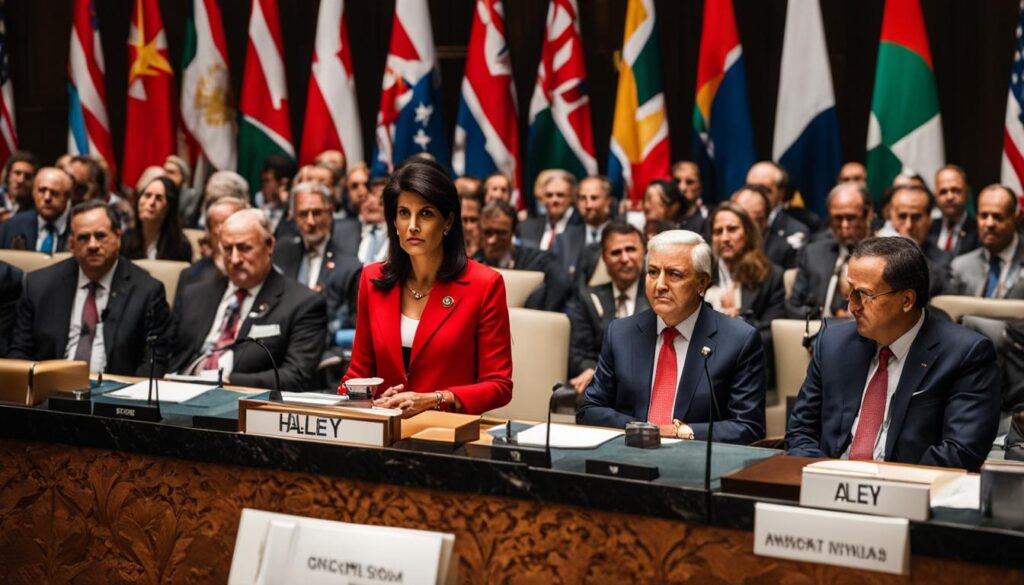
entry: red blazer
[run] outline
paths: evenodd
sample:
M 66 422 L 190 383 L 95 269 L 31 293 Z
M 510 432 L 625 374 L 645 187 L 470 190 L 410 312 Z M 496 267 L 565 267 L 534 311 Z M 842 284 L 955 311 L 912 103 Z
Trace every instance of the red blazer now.
M 404 384 L 407 391 L 426 392 L 448 390 L 457 396 L 467 413 L 477 414 L 506 405 L 512 398 L 512 366 L 509 316 L 503 279 L 497 272 L 470 259 L 463 275 L 454 281 L 436 282 L 428 299 L 414 338 L 408 376 L 403 365 L 400 328 L 402 284 L 384 292 L 369 281 L 381 277 L 382 263 L 368 264 L 362 271 L 358 296 L 357 323 L 351 363 L 339 389 L 347 379 L 378 376 L 385 379 L 378 392 L 397 384 Z

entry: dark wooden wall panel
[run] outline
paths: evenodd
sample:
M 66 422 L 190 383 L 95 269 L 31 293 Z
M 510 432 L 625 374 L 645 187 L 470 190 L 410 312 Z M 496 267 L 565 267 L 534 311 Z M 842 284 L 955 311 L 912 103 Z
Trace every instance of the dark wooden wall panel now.
M 1016 0 L 966 2 L 955 0 L 922 0 L 934 58 L 949 161 L 964 165 L 976 186 L 998 180 L 1003 114 L 1018 6 Z M 52 161 L 66 148 L 66 69 L 72 0 L 9 0 L 7 4 L 10 51 L 20 136 L 23 146 Z M 821 0 L 837 97 L 841 137 L 846 158 L 862 160 L 884 0 Z M 673 160 L 690 156 L 692 110 L 703 6 L 702 0 L 656 0 Z M 735 10 L 745 53 L 756 147 L 760 157 L 770 157 L 787 0 L 735 0 Z M 598 162 L 604 168 L 613 113 L 616 82 L 615 57 L 621 46 L 626 0 L 579 0 Z M 364 143 L 372 148 L 380 82 L 388 45 L 394 0 L 348 0 L 350 31 Z M 474 0 L 431 0 L 431 15 L 444 86 L 444 115 L 450 130 L 454 125 Z M 506 0 L 506 14 L 524 145 L 528 110 L 543 38 L 547 0 Z M 291 110 L 296 142 L 300 138 L 318 0 L 284 0 L 280 5 Z M 126 43 L 133 0 L 97 0 L 107 71 L 108 98 L 115 152 L 122 152 L 127 59 Z M 247 40 L 248 0 L 219 0 L 225 23 L 234 91 L 239 92 Z M 185 23 L 192 8 L 189 0 L 161 0 L 172 63 L 178 72 Z

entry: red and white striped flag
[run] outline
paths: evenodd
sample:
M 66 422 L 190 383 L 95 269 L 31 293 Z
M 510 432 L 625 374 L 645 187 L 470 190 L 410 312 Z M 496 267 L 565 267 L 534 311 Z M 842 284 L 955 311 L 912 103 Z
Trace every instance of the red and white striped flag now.
M 313 58 L 309 82 L 303 134 L 299 161 L 301 165 L 311 163 L 318 154 L 326 150 L 340 150 L 348 161 L 363 161 L 365 156 L 363 148 L 354 79 L 344 0 L 320 2 Z
M 5 8 L 2 1 L 0 1 L 0 164 L 4 164 L 10 155 L 17 147 L 18 140 L 16 132 L 13 87 L 10 76 L 5 23 Z
M 1005 120 L 1001 171 L 1001 183 L 1009 187 L 1019 197 L 1024 196 L 1022 185 L 1024 185 L 1024 81 L 1021 76 L 1024 72 L 1024 58 L 1021 53 L 1024 49 L 1024 36 L 1021 28 L 1024 24 L 1024 2 L 1021 2 L 1017 23 L 1014 50 L 1014 56 L 1008 93 Z

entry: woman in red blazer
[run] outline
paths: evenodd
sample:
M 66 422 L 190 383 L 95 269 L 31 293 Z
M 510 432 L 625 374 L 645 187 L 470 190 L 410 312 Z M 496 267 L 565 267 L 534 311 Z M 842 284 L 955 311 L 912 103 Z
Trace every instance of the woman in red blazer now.
M 509 319 L 502 276 L 486 266 L 467 260 L 460 213 L 461 205 L 454 184 L 440 166 L 430 161 L 416 160 L 399 167 L 385 186 L 383 198 L 390 245 L 388 261 L 367 265 L 362 272 L 358 296 L 357 324 L 351 362 L 338 393 L 345 393 L 345 380 L 376 376 L 384 379 L 375 405 L 402 409 L 406 417 L 431 409 L 478 414 L 507 404 L 512 398 L 512 368 Z

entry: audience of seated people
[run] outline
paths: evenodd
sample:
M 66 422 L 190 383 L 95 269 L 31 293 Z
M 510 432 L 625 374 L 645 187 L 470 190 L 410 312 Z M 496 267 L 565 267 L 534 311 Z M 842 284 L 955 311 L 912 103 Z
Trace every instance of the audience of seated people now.
M 920 175 L 900 174 L 875 208 L 859 161 L 844 164 L 825 203 L 827 225 L 816 231 L 817 217 L 802 208 L 783 167 L 766 160 L 751 166 L 744 186 L 709 214 L 697 164 L 681 160 L 671 168 L 672 181 L 652 181 L 643 197 L 644 230 L 618 219 L 610 181 L 599 175 L 578 179 L 560 168 L 542 171 L 533 186 L 539 210 L 515 209 L 515 183 L 504 173 L 456 179 L 467 256 L 495 268 L 542 271 L 545 280 L 527 298 L 526 307 L 567 312 L 571 325 L 568 383 L 581 393 L 580 422 L 621 427 L 630 419 L 657 422 L 667 436 L 706 438 L 708 394 L 702 377 L 687 375 L 705 358 L 697 351 L 707 344 L 715 357 L 709 363 L 720 407 L 714 440 L 747 443 L 764 436 L 764 394 L 772 361 L 771 320 L 778 318 L 853 317 L 821 333 L 788 430 L 788 449 L 795 454 L 903 461 L 976 468 L 987 455 L 1000 406 L 997 355 L 1014 350 L 1003 341 L 1004 320 L 966 316 L 963 323 L 991 338 L 991 342 L 926 307 L 929 298 L 943 293 L 988 298 L 1023 299 L 1024 240 L 1019 229 L 1020 201 L 1007 187 L 991 184 L 973 199 L 964 169 L 948 164 L 935 173 L 933 194 Z M 251 336 L 270 346 L 285 389 L 305 390 L 323 357 L 343 358 L 355 324 L 359 277 L 363 264 L 388 260 L 389 247 L 381 194 L 386 178 L 373 178 L 364 162 L 348 163 L 339 151 L 325 151 L 312 164 L 296 169 L 292 160 L 267 158 L 253 210 L 247 181 L 231 171 L 213 173 L 201 189 L 191 190 L 189 164 L 173 156 L 150 170 L 130 197 L 109 192 L 105 164 L 91 156 L 63 156 L 59 166 L 42 168 L 29 152 L 14 152 L 0 175 L 0 248 L 53 253 L 70 250 L 72 257 L 27 274 L 0 260 L 0 357 L 85 359 L 93 370 L 136 375 L 149 367 L 147 338 L 157 331 L 157 371 L 214 374 L 223 367 L 226 380 L 240 385 L 273 386 L 272 368 L 263 351 L 244 344 L 226 352 L 219 349 Z M 130 259 L 191 260 L 193 253 L 181 225 L 204 228 L 199 259 L 180 274 L 173 313 L 167 305 L 163 287 Z M 881 417 L 862 411 L 875 401 L 879 362 L 886 365 L 889 408 Z M 939 374 L 921 381 L 917 372 L 903 371 L 902 363 L 934 363 Z M 784 294 L 783 269 L 795 268 L 791 295 Z M 590 287 L 591 278 L 602 263 L 609 281 Z M 668 327 L 683 333 L 666 346 L 660 332 Z M 923 401 L 917 396 L 930 392 L 945 400 Z M 662 351 L 676 354 L 672 372 Z

